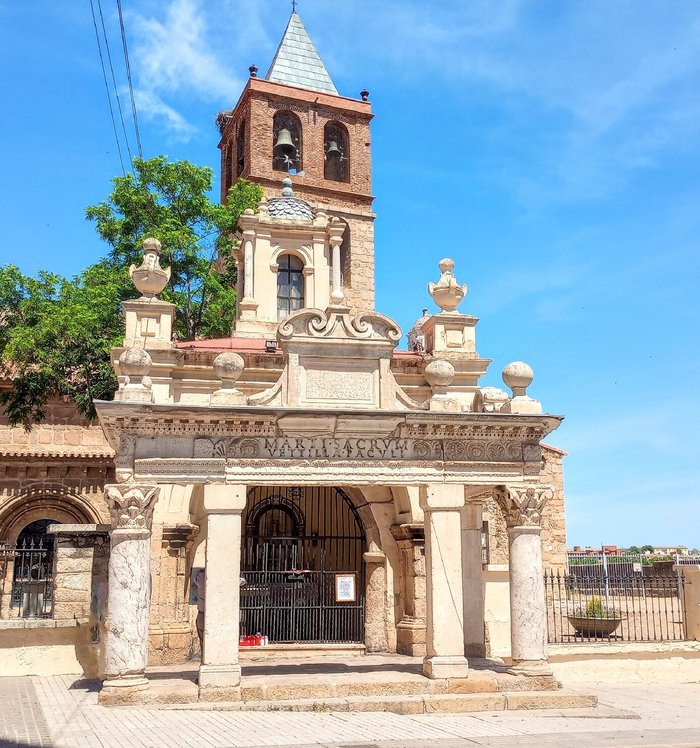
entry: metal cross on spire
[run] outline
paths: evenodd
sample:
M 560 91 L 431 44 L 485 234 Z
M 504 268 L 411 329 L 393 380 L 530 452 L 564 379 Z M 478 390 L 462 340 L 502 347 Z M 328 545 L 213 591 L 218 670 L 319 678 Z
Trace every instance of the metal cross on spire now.
M 296 6 L 297 0 L 292 0 L 292 6 L 293 12 L 296 12 Z

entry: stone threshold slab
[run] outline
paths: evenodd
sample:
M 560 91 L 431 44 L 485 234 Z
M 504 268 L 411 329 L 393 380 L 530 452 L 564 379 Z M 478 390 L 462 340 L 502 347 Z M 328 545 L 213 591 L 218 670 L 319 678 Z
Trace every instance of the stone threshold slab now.
M 248 701 L 202 702 L 195 704 L 178 704 L 162 705 L 162 709 L 179 710 L 235 711 L 337 712 L 388 712 L 399 714 L 462 713 L 490 711 L 523 710 L 550 710 L 590 709 L 597 706 L 597 697 L 566 690 L 553 691 L 534 691 L 464 694 L 397 695 L 376 697 L 368 696 L 357 696 L 345 698 L 300 699 Z

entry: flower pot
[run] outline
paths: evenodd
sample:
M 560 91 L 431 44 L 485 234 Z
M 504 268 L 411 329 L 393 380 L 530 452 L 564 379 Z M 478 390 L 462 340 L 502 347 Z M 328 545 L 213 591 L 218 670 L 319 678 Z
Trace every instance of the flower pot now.
M 578 634 L 585 637 L 596 637 L 601 638 L 608 637 L 613 634 L 622 622 L 622 616 L 598 617 L 592 617 L 577 615 L 567 615 L 569 622 Z

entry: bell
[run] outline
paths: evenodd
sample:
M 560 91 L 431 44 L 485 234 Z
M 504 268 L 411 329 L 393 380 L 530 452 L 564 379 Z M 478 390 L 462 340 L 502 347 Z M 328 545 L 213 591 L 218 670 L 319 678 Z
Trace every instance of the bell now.
M 337 141 L 329 141 L 327 149 L 326 154 L 328 158 L 338 158 L 342 156 L 342 153 L 338 146 Z
M 283 128 L 279 131 L 274 148 L 275 155 L 292 156 L 296 152 L 296 148 L 292 140 L 290 130 Z

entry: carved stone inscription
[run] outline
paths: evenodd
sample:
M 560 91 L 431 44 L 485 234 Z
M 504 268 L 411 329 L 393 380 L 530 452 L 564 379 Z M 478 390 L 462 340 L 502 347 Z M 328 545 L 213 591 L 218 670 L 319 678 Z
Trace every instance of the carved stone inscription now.
M 357 401 L 365 403 L 371 403 L 375 402 L 374 389 L 375 391 L 373 371 L 365 371 L 340 372 L 315 368 L 308 368 L 305 372 L 306 385 L 304 398 L 308 401 Z
M 273 437 L 269 438 L 243 438 L 234 439 L 221 439 L 199 438 L 194 440 L 193 457 L 198 458 L 248 459 L 399 460 L 410 460 L 426 462 L 526 462 L 530 455 L 525 455 L 522 443 L 517 441 L 463 440 L 430 440 L 394 438 Z

